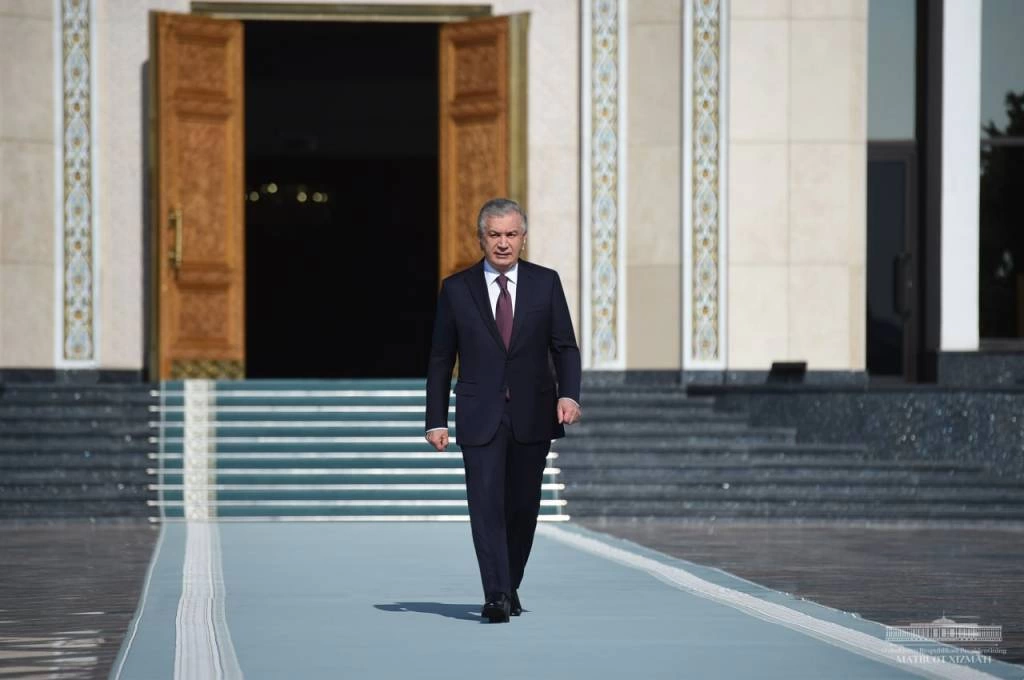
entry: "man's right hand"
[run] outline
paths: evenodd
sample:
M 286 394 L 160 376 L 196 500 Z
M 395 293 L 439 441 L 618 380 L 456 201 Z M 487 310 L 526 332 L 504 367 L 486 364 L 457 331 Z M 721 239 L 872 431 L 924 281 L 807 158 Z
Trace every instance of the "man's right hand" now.
M 428 442 L 439 452 L 444 452 L 449 443 L 449 435 L 447 429 L 436 429 L 429 432 L 427 432 L 425 436 Z

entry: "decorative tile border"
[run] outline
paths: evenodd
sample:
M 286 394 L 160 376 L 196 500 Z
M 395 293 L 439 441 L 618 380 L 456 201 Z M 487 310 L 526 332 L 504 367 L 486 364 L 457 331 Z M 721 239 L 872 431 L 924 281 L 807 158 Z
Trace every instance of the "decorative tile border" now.
M 584 344 L 584 367 L 590 369 L 625 368 L 625 233 L 625 108 L 626 0 L 586 0 L 583 4 L 582 96 L 583 126 L 582 215 L 583 219 L 582 248 L 583 253 L 582 320 Z
M 69 362 L 95 360 L 95 241 L 93 232 L 94 198 L 93 190 L 92 25 L 91 0 L 60 0 L 62 108 L 61 138 L 63 151 L 60 224 L 62 264 L 61 268 L 62 314 L 61 359 Z
M 726 110 L 724 105 L 725 73 L 727 0 L 686 0 L 684 27 L 684 122 L 683 232 L 684 302 L 689 308 L 683 310 L 683 368 L 721 368 L 725 366 L 726 329 L 725 324 L 726 203 L 724 199 Z

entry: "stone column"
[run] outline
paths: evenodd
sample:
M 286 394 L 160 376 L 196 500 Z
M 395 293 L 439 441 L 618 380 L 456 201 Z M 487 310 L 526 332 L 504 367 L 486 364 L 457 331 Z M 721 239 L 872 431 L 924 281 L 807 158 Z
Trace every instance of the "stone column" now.
M 941 321 L 940 342 L 942 351 L 977 351 L 979 344 L 979 244 L 980 176 L 979 171 L 981 64 L 981 0 L 945 0 L 943 10 L 942 154 L 941 247 Z

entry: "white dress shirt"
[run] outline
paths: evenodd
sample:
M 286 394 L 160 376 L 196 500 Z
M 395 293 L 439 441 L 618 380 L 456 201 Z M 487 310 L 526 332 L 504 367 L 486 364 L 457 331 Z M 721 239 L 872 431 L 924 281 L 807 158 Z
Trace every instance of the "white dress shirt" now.
M 496 317 L 496 306 L 500 293 L 501 289 L 497 280 L 500 274 L 491 264 L 486 258 L 484 264 L 484 274 L 490 302 L 490 308 L 492 315 Z M 507 287 L 512 303 L 513 317 L 515 312 L 517 283 L 518 261 L 504 274 L 508 279 Z

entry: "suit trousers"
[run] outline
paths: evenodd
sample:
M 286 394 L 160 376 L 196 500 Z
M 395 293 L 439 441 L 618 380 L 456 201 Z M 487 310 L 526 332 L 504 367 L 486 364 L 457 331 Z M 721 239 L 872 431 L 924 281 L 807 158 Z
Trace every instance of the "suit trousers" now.
M 533 541 L 541 499 L 541 486 L 551 441 L 523 445 L 514 439 L 506 405 L 505 413 L 493 439 L 483 446 L 462 446 L 472 537 L 480 571 L 485 598 L 489 601 L 503 593 L 508 595 L 520 586 Z

